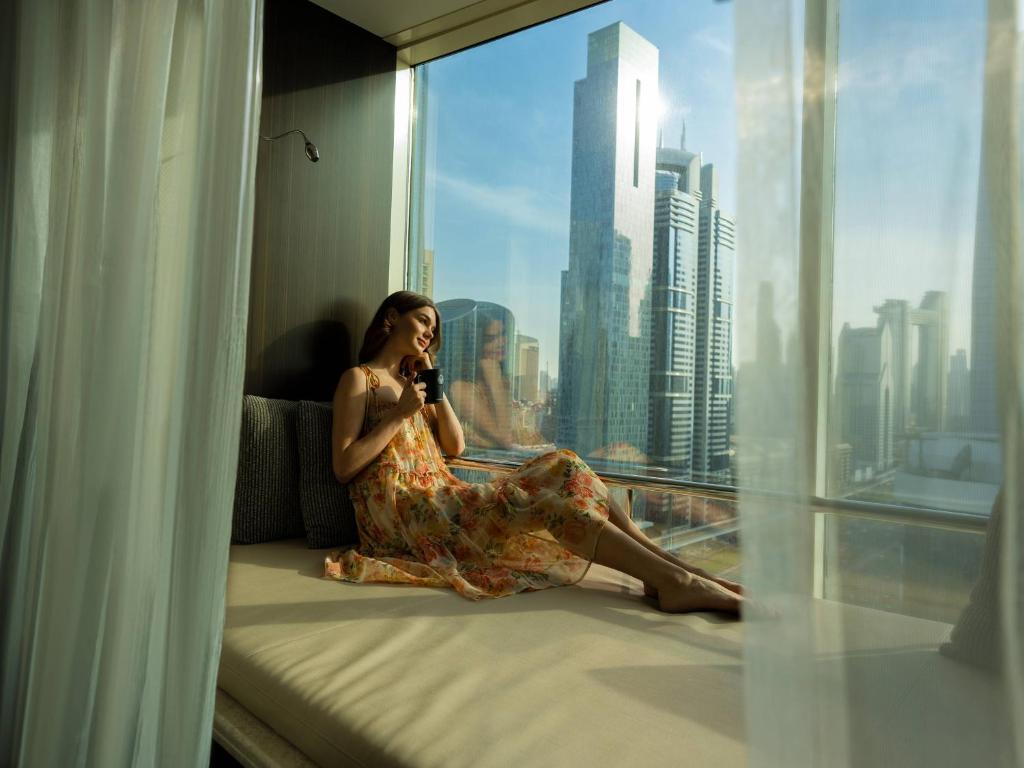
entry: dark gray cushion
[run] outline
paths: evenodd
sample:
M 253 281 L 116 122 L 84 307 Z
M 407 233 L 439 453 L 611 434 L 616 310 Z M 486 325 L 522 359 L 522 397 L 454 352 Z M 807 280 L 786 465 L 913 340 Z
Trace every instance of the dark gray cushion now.
M 296 402 L 272 399 L 247 394 L 243 399 L 239 457 L 232 525 L 232 543 L 249 544 L 302 536 L 304 532 L 298 493 L 298 458 L 295 434 Z
M 353 507 L 349 497 L 347 485 L 339 483 L 333 473 L 331 456 L 332 409 L 331 404 L 300 400 L 296 414 L 296 422 L 299 458 L 299 500 L 308 543 L 311 548 L 357 545 L 358 540 Z

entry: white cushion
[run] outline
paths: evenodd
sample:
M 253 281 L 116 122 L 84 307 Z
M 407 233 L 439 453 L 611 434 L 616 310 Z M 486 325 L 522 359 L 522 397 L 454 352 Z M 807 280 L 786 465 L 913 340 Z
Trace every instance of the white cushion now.
M 232 547 L 219 686 L 318 764 L 325 766 L 505 767 L 510 766 L 738 766 L 746 764 L 742 659 L 744 624 L 711 614 L 665 615 L 640 598 L 640 582 L 595 565 L 581 584 L 472 603 L 449 590 L 407 586 L 340 583 L 320 577 L 325 550 L 308 550 L 303 539 Z M 950 625 L 858 607 L 805 598 L 813 630 L 814 660 L 800 668 L 815 675 L 822 701 L 851 701 L 844 739 L 852 764 L 917 766 L 972 764 L 970 751 L 979 739 L 1009 745 L 1005 707 L 998 679 L 940 656 L 935 649 L 949 635 Z M 749 639 L 752 651 L 787 662 L 777 645 L 781 633 L 752 630 Z M 905 738 L 920 731 L 931 734 L 926 741 Z

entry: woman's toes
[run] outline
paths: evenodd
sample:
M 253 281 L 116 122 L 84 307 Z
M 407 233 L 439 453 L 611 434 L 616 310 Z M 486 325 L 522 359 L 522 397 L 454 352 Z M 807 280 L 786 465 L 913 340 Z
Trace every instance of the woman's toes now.
M 676 613 L 695 611 L 719 611 L 735 614 L 739 614 L 742 597 L 710 580 L 691 575 L 688 580 L 683 580 L 659 589 L 658 598 L 659 607 L 662 611 Z
M 744 591 L 742 585 L 727 579 L 721 578 L 714 578 L 713 580 L 726 589 L 733 592 L 738 595 L 743 595 Z

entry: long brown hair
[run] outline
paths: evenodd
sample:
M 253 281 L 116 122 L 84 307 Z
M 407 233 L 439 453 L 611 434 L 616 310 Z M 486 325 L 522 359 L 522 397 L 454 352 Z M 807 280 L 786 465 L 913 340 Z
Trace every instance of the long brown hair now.
M 394 308 L 399 315 L 428 306 L 434 311 L 436 325 L 431 343 L 426 351 L 435 356 L 441 345 L 441 316 L 435 304 L 429 297 L 410 291 L 398 291 L 388 296 L 378 308 L 365 333 L 363 343 L 357 359 L 360 364 L 368 362 L 376 356 L 383 347 L 390 335 L 386 327 L 387 310 Z

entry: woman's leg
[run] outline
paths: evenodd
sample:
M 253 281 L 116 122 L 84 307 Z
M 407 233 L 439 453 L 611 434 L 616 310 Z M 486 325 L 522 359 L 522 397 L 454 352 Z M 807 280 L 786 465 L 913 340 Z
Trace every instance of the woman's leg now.
M 628 574 L 652 586 L 656 591 L 660 610 L 673 613 L 705 610 L 715 610 L 738 614 L 743 598 L 712 581 L 694 574 L 657 555 L 614 525 L 605 525 L 599 536 L 594 556 L 594 562 Z M 589 556 L 574 544 L 562 542 L 563 546 L 581 557 Z
M 693 574 L 713 581 L 738 594 L 742 594 L 742 587 L 738 584 L 729 580 L 717 577 L 697 567 L 691 565 L 660 547 L 646 536 L 643 532 L 625 512 L 615 499 L 609 494 L 608 502 L 609 512 L 609 521 L 633 539 L 651 552 L 671 563 Z M 645 594 L 652 597 L 657 597 L 657 590 L 655 586 L 645 581 Z

